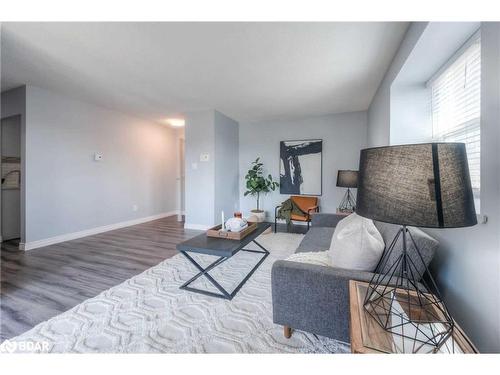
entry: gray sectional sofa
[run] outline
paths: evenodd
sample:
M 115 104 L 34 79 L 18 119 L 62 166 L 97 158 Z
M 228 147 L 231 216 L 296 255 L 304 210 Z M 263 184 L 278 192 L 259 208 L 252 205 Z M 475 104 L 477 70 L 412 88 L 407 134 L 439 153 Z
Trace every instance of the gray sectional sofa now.
M 293 328 L 336 339 L 343 342 L 350 342 L 349 335 L 349 299 L 348 284 L 350 279 L 369 282 L 374 273 L 281 260 L 274 263 L 272 269 L 272 282 L 273 316 L 274 323 L 285 326 L 285 336 L 289 337 Z M 315 252 L 329 249 L 333 233 L 337 224 L 344 216 L 332 214 L 315 214 L 312 218 L 312 226 L 302 241 L 296 252 Z M 422 231 L 416 228 L 410 228 L 411 233 L 419 249 L 424 261 L 428 265 L 432 259 L 439 245 L 437 241 Z M 396 225 L 378 222 L 374 222 L 387 246 L 391 243 L 400 227 Z M 417 256 L 412 243 L 407 242 L 409 257 L 415 260 Z M 399 256 L 397 249 L 401 249 L 401 244 L 396 244 L 396 248 L 393 254 L 393 258 Z M 424 265 L 419 273 L 423 275 Z M 379 270 L 383 273 L 387 270 Z

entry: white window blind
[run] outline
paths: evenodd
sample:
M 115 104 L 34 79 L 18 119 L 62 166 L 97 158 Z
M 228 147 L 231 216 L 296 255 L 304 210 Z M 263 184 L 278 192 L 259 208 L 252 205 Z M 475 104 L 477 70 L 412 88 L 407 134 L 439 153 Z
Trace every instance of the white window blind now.
M 480 37 L 478 33 L 455 57 L 455 59 L 430 82 L 431 96 L 432 130 L 434 140 L 448 142 L 464 142 L 466 146 L 473 192 L 476 200 L 476 211 L 479 212 L 480 184 L 480 104 L 481 52 Z

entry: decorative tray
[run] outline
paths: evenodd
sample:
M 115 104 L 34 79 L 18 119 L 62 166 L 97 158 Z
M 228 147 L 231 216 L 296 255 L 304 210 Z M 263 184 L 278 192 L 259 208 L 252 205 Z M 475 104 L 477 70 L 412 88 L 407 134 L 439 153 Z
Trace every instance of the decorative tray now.
M 221 230 L 222 225 L 220 224 L 207 230 L 206 234 L 210 237 L 222 238 L 226 239 L 235 240 L 241 240 L 249 234 L 253 232 L 257 227 L 257 223 L 253 222 L 248 222 L 248 227 L 238 232 L 234 232 Z

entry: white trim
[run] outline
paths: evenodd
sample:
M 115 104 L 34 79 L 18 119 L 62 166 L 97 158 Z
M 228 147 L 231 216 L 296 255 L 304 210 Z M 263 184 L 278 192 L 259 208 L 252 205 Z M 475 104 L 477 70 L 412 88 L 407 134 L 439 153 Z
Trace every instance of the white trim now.
M 210 226 L 201 224 L 197 224 L 185 223 L 184 226 L 185 229 L 200 230 L 206 230 L 210 228 Z
M 45 239 L 19 244 L 19 249 L 26 251 L 59 243 L 72 240 L 97 234 L 118 229 L 143 223 L 159 219 L 170 216 L 177 215 L 178 211 L 176 210 L 141 218 L 126 221 L 85 230 L 56 236 Z

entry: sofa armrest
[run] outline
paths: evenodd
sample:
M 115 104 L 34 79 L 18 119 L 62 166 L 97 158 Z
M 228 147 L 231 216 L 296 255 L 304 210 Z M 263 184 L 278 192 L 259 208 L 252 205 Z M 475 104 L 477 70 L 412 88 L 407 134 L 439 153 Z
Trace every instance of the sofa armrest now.
M 315 213 L 311 215 L 312 225 L 312 226 L 327 227 L 336 227 L 339 221 L 346 217 L 345 215 L 340 215 L 329 213 Z
M 333 338 L 345 342 L 349 342 L 349 293 L 348 282 L 352 279 L 369 282 L 374 273 L 358 271 L 281 260 L 274 263 L 272 269 L 272 285 L 273 319 L 274 323 Z

